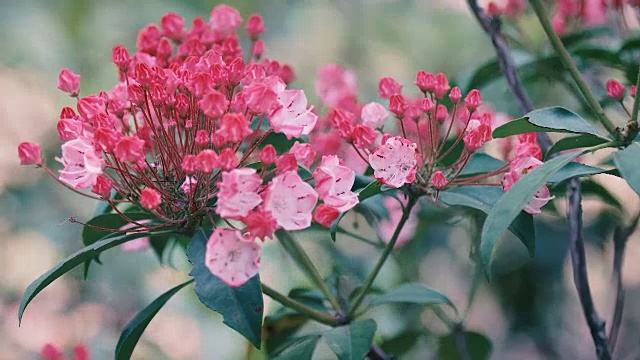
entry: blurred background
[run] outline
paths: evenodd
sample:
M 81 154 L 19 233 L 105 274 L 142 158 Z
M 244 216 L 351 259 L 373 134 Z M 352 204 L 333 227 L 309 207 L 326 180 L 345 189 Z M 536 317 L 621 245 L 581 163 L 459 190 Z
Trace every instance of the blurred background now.
M 19 329 L 17 315 L 18 302 L 28 284 L 69 254 L 80 248 L 80 225 L 68 223 L 69 216 L 85 222 L 93 216 L 97 204 L 66 191 L 40 171 L 19 167 L 16 148 L 20 141 L 40 141 L 49 160 L 60 153 L 55 125 L 61 108 L 75 102 L 56 90 L 58 71 L 65 66 L 82 75 L 82 91 L 85 96 L 113 86 L 118 82 L 115 66 L 111 63 L 111 47 L 118 42 L 134 50 L 137 31 L 172 10 L 190 21 L 197 15 L 207 18 L 218 1 L 206 0 L 175 1 L 163 0 L 0 0 L 0 125 L 0 350 L 0 359 L 35 359 L 43 345 L 50 342 L 68 351 L 80 342 L 89 346 L 94 359 L 110 359 L 121 330 L 134 314 L 164 291 L 185 280 L 190 266 L 179 250 L 171 255 L 171 266 L 160 267 L 152 251 L 130 252 L 114 249 L 102 255 L 104 265 L 91 267 L 88 281 L 82 281 L 81 268 L 61 278 L 32 302 Z M 364 102 L 376 98 L 378 79 L 389 75 L 410 86 L 418 69 L 444 73 L 460 79 L 492 57 L 492 47 L 462 0 L 395 0 L 255 1 L 228 1 L 239 9 L 244 18 L 257 11 L 265 17 L 267 56 L 292 65 L 299 77 L 292 87 L 304 89 L 313 104 L 315 74 L 323 64 L 338 62 L 355 71 Z M 481 277 L 465 326 L 491 340 L 493 359 L 593 359 L 593 346 L 572 284 L 563 202 L 557 200 L 554 211 L 537 218 L 537 255 L 532 261 L 521 261 L 523 250 L 515 240 L 499 276 L 489 285 Z M 461 309 L 465 309 L 474 283 L 474 266 L 469 256 L 474 234 L 469 217 L 428 207 L 422 211 L 414 239 L 404 245 L 379 277 L 379 287 L 394 287 L 404 278 L 420 281 L 446 294 Z M 150 324 L 133 355 L 137 359 L 262 359 L 262 355 L 240 336 L 222 324 L 221 317 L 204 307 L 189 289 L 175 296 Z M 597 306 L 604 319 L 611 319 L 613 306 L 612 257 L 612 234 L 614 226 L 628 220 L 638 209 L 637 197 L 624 182 L 603 174 L 594 181 L 607 186 L 624 211 L 591 199 L 585 202 L 590 281 Z M 437 357 L 438 336 L 447 334 L 447 329 L 429 309 L 381 308 L 371 314 L 378 322 L 377 340 L 387 350 L 400 354 L 401 359 L 425 359 Z M 365 277 L 376 257 L 373 249 L 345 238 L 338 240 L 338 252 L 326 235 L 308 234 L 300 237 L 325 274 L 336 265 Z M 635 234 L 629 241 L 623 279 L 628 291 L 618 353 L 621 359 L 638 359 L 637 336 L 640 320 L 640 243 Z M 274 241 L 266 243 L 261 272 L 263 280 L 284 292 L 293 287 L 309 285 Z M 503 82 L 497 81 L 484 94 L 497 110 L 516 116 L 518 111 Z M 532 87 L 537 106 L 564 102 L 562 90 L 553 86 Z M 542 38 L 539 29 L 530 20 L 532 42 Z M 333 358 L 320 348 L 316 353 L 317 360 Z M 265 297 L 267 314 L 279 307 Z

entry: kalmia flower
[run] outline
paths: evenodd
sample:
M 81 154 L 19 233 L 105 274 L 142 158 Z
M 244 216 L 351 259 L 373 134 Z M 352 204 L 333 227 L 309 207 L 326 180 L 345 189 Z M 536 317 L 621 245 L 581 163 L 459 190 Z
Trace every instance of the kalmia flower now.
M 69 94 L 70 96 L 74 97 L 78 96 L 79 92 L 81 76 L 68 69 L 62 69 L 59 75 L 58 89 Z
M 275 177 L 271 182 L 265 200 L 265 209 L 271 212 L 274 216 L 278 225 L 286 230 L 298 230 L 306 228 L 310 226 L 312 218 L 312 212 L 318 200 L 318 195 L 310 185 L 303 181 L 297 173 L 293 171 L 289 171 Z
M 337 156 L 324 156 L 320 165 L 312 175 L 316 181 L 316 191 L 325 204 L 333 207 L 340 212 L 346 212 L 359 203 L 358 196 L 351 189 L 355 180 L 355 172 L 344 164 Z
M 262 250 L 252 239 L 245 238 L 240 231 L 236 230 L 221 228 L 217 228 L 212 234 L 209 239 L 206 246 L 205 264 L 210 271 L 231 286 L 236 287 L 245 283 L 259 272 L 260 259 Z
M 419 156 L 416 144 L 409 141 L 401 137 L 393 137 L 389 136 L 384 143 L 369 155 L 369 161 L 374 171 L 374 176 L 380 181 L 386 185 L 393 187 L 399 187 L 406 183 L 411 183 L 415 181 L 416 171 Z

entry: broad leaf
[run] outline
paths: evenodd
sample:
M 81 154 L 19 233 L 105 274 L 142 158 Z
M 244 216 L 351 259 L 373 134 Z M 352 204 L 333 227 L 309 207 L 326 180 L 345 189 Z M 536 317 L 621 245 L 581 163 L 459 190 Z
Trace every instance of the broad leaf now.
M 584 148 L 589 147 L 596 146 L 604 143 L 609 141 L 600 137 L 589 134 L 582 134 L 580 135 L 572 136 L 561 139 L 554 144 L 547 152 L 545 155 L 546 159 L 550 158 L 553 154 L 563 151 L 574 149 Z
M 553 132 L 566 133 L 589 134 L 594 136 L 603 138 L 593 126 L 583 118 L 577 114 L 571 111 L 561 107 L 550 107 L 536 110 L 527 114 L 523 117 L 507 123 L 495 129 L 493 133 L 493 138 L 501 138 L 514 135 L 532 132 Z
M 18 316 L 20 322 L 27 306 L 37 294 L 58 278 L 82 263 L 98 256 L 101 252 L 122 244 L 126 242 L 137 238 L 145 234 L 132 234 L 130 235 L 123 235 L 111 237 L 96 242 L 76 252 L 60 262 L 53 268 L 41 276 L 29 285 L 24 294 L 21 301 Z
M 567 164 L 554 174 L 548 182 L 554 186 L 565 181 L 575 177 L 583 177 L 590 176 L 607 172 L 607 170 L 583 164 L 576 162 L 571 162 Z
M 492 342 L 486 337 L 479 333 L 471 331 L 465 331 L 459 330 L 440 338 L 438 349 L 438 355 L 441 360 L 485 360 L 489 359 L 492 351 Z
M 616 165 L 622 176 L 636 193 L 640 195 L 640 167 L 638 163 L 640 159 L 640 143 L 635 142 L 626 148 L 615 153 L 613 157 Z
M 206 245 L 211 232 L 200 229 L 192 239 L 187 248 L 187 256 L 193 267 L 190 273 L 196 283 L 195 292 L 202 303 L 223 316 L 225 324 L 238 332 L 246 338 L 256 347 L 260 349 L 261 343 L 263 300 L 259 273 L 242 285 L 235 288 L 228 285 L 223 281 L 211 273 L 205 264 Z
M 443 294 L 433 289 L 427 287 L 419 283 L 410 283 L 401 285 L 397 288 L 380 295 L 377 294 L 368 296 L 369 303 L 371 307 L 387 304 L 396 303 L 407 303 L 421 305 L 448 305 L 457 311 L 455 305 Z
M 497 170 L 504 166 L 505 162 L 483 153 L 475 153 L 468 162 L 467 164 L 460 173 L 459 176 L 469 176 L 492 172 Z
M 115 352 L 115 359 L 120 360 L 125 360 L 130 359 L 136 345 L 144 331 L 157 313 L 166 303 L 170 298 L 183 288 L 193 282 L 193 279 L 177 286 L 166 292 L 156 299 L 133 318 L 122 332 L 117 344 Z
M 532 198 L 539 189 L 559 170 L 581 154 L 580 152 L 561 155 L 534 169 L 514 184 L 513 187 L 498 200 L 488 215 L 482 230 L 482 238 L 480 247 L 482 260 L 486 275 L 489 279 L 491 275 L 491 267 L 494 255 L 494 249 L 504 233 L 521 211 Z
M 311 360 L 316 347 L 317 343 L 321 337 L 320 335 L 311 335 L 295 339 L 295 341 L 289 343 L 287 347 L 283 350 L 277 353 L 273 360 Z
M 345 326 L 338 327 L 325 331 L 323 335 L 331 350 L 335 353 L 339 360 L 360 360 L 365 358 L 371 347 L 377 326 L 374 320 L 369 319 L 362 321 L 357 321 Z
M 439 196 L 440 201 L 450 206 L 462 206 L 477 209 L 488 215 L 498 199 L 504 195 L 504 191 L 500 187 L 480 186 L 463 186 L 441 192 Z M 535 229 L 532 215 L 525 212 L 521 211 L 509 226 L 508 228 L 527 248 L 531 257 L 535 256 Z

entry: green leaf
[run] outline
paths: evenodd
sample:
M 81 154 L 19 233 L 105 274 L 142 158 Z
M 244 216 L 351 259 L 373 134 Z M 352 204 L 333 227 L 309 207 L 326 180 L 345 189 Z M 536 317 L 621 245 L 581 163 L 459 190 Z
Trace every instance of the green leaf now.
M 602 144 L 609 141 L 600 137 L 589 134 L 579 134 L 581 135 L 572 136 L 561 139 L 554 144 L 547 152 L 545 155 L 545 159 L 549 158 L 554 154 L 563 151 L 567 150 L 583 148 L 595 146 Z
M 492 344 L 490 340 L 480 333 L 469 331 L 457 331 L 440 338 L 438 349 L 438 355 L 441 360 L 485 360 L 489 359 L 492 351 Z
M 460 176 L 469 176 L 487 173 L 498 170 L 505 165 L 505 162 L 484 153 L 475 153 L 468 162 L 459 175 Z
M 323 335 L 331 350 L 335 353 L 339 360 L 360 360 L 365 358 L 371 347 L 377 326 L 374 320 L 369 319 L 362 321 L 357 321 L 345 326 L 338 327 L 325 331 Z
M 103 231 L 95 227 L 117 230 L 126 225 L 130 222 L 124 218 L 120 214 L 114 213 L 112 214 L 107 214 L 96 216 L 87 222 L 88 226 L 84 226 L 81 234 L 83 243 L 86 246 L 91 244 L 109 235 L 113 234 L 113 232 Z M 155 218 L 152 214 L 145 212 L 135 212 L 131 213 L 127 213 L 126 216 L 135 221 L 147 220 Z
M 211 232 L 199 229 L 187 247 L 187 256 L 193 267 L 190 274 L 196 281 L 195 292 L 202 303 L 223 316 L 225 324 L 245 337 L 256 347 L 260 348 L 261 342 L 263 307 L 263 300 L 259 273 L 243 285 L 233 288 L 211 273 L 205 264 L 206 245 Z
M 448 305 L 457 311 L 455 305 L 443 294 L 433 289 L 427 287 L 419 283 L 407 283 L 409 284 L 404 284 L 386 293 L 380 295 L 376 294 L 368 296 L 370 306 L 373 307 L 386 304 L 395 303 L 408 303 L 422 305 Z
M 439 196 L 440 201 L 450 206 L 462 206 L 477 209 L 488 215 L 496 203 L 505 193 L 500 187 L 478 186 L 463 186 L 441 192 Z M 521 211 L 507 228 L 526 246 L 531 257 L 535 256 L 535 229 L 532 215 L 525 212 Z
M 640 143 L 634 142 L 625 149 L 616 152 L 613 157 L 615 164 L 622 176 L 636 193 L 640 195 L 640 167 L 638 164 L 640 157 Z
M 50 284 L 61 276 L 84 262 L 92 259 L 98 256 L 101 252 L 122 244 L 126 242 L 148 234 L 139 234 L 121 235 L 98 241 L 80 250 L 58 263 L 57 265 L 30 284 L 26 290 L 21 300 L 18 316 L 20 322 L 27 306 L 33 299 L 40 292 Z
M 568 133 L 589 134 L 606 139 L 605 137 L 601 136 L 593 126 L 583 118 L 569 110 L 561 107 L 550 107 L 536 110 L 527 114 L 523 117 L 507 123 L 495 129 L 493 133 L 493 138 L 502 138 L 514 135 L 532 132 L 551 132 Z
M 193 282 L 192 279 L 177 286 L 166 292 L 156 299 L 133 318 L 122 332 L 117 344 L 115 352 L 115 358 L 118 360 L 125 360 L 130 359 L 136 345 L 144 331 L 157 313 L 166 303 L 170 298 L 183 288 Z
M 556 185 L 570 179 L 574 177 L 584 177 L 607 172 L 607 170 L 575 162 L 571 162 L 567 164 L 554 174 L 548 182 L 555 186 Z
M 297 338 L 294 342 L 290 343 L 288 347 L 276 354 L 273 360 L 311 360 L 316 347 L 317 343 L 321 337 L 320 335 L 312 335 L 308 336 Z
M 562 42 L 566 48 L 570 48 L 584 41 L 590 40 L 593 38 L 601 37 L 602 36 L 611 35 L 612 31 L 607 27 L 591 27 L 575 32 L 565 35 L 561 37 Z
M 491 278 L 491 267 L 496 245 L 509 226 L 535 194 L 551 177 L 563 167 L 580 155 L 581 151 L 568 154 L 563 154 L 553 159 L 534 169 L 515 183 L 511 189 L 502 196 L 500 198 L 489 213 L 482 230 L 481 251 L 481 256 L 486 276 Z
M 367 199 L 376 195 L 384 192 L 382 183 L 376 180 L 374 180 L 358 192 L 358 198 L 360 203 Z M 336 242 L 336 234 L 339 228 L 339 224 L 342 218 L 345 216 L 346 212 L 344 212 L 333 222 L 330 228 L 330 234 L 332 241 Z

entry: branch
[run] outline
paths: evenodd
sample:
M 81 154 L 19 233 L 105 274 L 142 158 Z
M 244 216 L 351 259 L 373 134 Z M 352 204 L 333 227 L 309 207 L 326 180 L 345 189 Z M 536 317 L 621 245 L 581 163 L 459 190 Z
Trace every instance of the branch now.
M 595 308 L 589 285 L 586 264 L 586 259 L 583 235 L 582 212 L 580 186 L 580 181 L 574 178 L 569 181 L 568 200 L 569 204 L 568 215 L 570 230 L 570 250 L 574 277 L 574 281 L 586 320 L 590 330 L 593 341 L 595 345 L 597 358 L 601 360 L 611 360 L 611 355 L 608 346 L 607 337 L 605 331 L 605 323 L 599 316 Z

